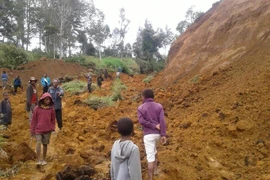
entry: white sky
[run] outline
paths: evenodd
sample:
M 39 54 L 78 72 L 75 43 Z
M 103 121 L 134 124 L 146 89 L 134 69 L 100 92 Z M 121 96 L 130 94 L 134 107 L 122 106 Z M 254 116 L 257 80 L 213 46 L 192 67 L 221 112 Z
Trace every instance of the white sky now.
M 128 28 L 128 32 L 126 36 L 126 43 L 128 42 L 133 43 L 136 39 L 137 33 L 139 27 L 143 27 L 146 19 L 151 23 L 154 29 L 161 28 L 165 29 L 166 24 L 174 33 L 179 22 L 185 19 L 185 14 L 189 7 L 194 5 L 196 11 L 201 11 L 205 12 L 213 6 L 211 5 L 219 0 L 94 0 L 94 3 L 97 8 L 104 12 L 105 16 L 105 23 L 109 25 L 111 31 L 118 26 L 119 14 L 119 10 L 124 7 L 126 14 L 126 18 L 131 21 Z

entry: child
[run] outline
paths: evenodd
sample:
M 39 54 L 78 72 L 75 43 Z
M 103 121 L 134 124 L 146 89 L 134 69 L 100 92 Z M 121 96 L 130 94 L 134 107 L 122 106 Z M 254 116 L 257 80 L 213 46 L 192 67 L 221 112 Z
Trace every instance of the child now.
M 110 170 L 111 178 L 113 180 L 141 180 L 142 178 L 141 173 L 140 152 L 138 146 L 133 143 L 130 139 L 133 132 L 133 123 L 131 119 L 127 118 L 121 118 L 117 123 L 118 132 L 121 136 L 121 139 L 115 141 L 112 148 L 111 155 L 111 166 Z
M 38 106 L 35 107 L 33 113 L 31 124 L 31 135 L 36 137 L 36 149 L 38 162 L 37 163 L 38 166 L 47 164 L 46 160 L 45 162 L 47 151 L 47 147 L 50 141 L 50 138 L 51 132 L 55 130 L 55 111 L 53 107 L 54 103 L 50 94 L 48 93 L 44 93 L 40 99 L 39 102 Z M 43 145 L 43 156 L 41 159 L 41 142 Z
M 1 121 L 0 121 L 5 127 L 6 129 L 7 127 L 7 126 L 11 124 L 12 120 L 12 113 L 11 104 L 9 100 L 9 94 L 6 92 L 3 93 L 3 98 L 4 98 L 1 103 L 0 106 L 0 117 Z

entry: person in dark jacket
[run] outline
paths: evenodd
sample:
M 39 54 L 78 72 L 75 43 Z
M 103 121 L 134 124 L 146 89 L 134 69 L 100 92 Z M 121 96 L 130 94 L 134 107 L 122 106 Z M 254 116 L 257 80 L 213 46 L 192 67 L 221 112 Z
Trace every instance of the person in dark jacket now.
M 50 141 L 51 132 L 55 130 L 55 112 L 53 107 L 54 103 L 50 94 L 48 93 L 44 93 L 40 99 L 39 102 L 38 106 L 35 107 L 33 113 L 33 117 L 31 122 L 30 133 L 31 131 L 31 136 L 35 136 L 36 140 L 36 144 L 37 160 L 38 160 L 37 164 L 38 166 L 47 164 L 46 160 L 47 148 L 49 147 L 47 147 Z M 41 158 L 41 144 L 43 144 L 43 155 Z
M 104 78 L 107 79 L 108 77 L 108 73 L 107 69 L 104 69 Z
M 63 126 L 62 119 L 62 97 L 64 96 L 64 92 L 62 88 L 59 85 L 60 81 L 58 79 L 54 79 L 53 81 L 53 85 L 48 89 L 48 92 L 51 96 L 54 102 L 54 106 L 58 128 L 61 130 Z
M 35 77 L 31 77 L 29 81 L 29 84 L 26 91 L 26 109 L 29 113 L 29 122 L 31 122 L 33 111 L 33 110 L 38 103 L 38 94 L 36 86 L 37 79 Z
M 17 89 L 19 86 L 22 90 L 23 89 L 22 82 L 21 84 L 20 76 L 17 76 L 14 80 L 14 92 L 17 93 Z
M 97 84 L 99 87 L 100 88 L 101 88 L 103 79 L 102 75 L 100 74 L 97 79 Z
M 3 98 L 5 98 L 1 101 L 0 106 L 0 120 L 2 121 L 0 121 L 5 127 L 5 128 L 12 123 L 12 113 L 11 104 L 9 100 L 9 94 L 6 92 L 3 93 Z

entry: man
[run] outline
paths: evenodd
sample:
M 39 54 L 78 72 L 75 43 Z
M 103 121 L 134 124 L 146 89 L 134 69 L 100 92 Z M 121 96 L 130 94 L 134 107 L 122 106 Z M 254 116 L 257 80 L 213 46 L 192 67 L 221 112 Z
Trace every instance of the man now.
M 58 79 L 54 79 L 53 81 L 53 85 L 48 89 L 48 92 L 51 96 L 54 102 L 54 106 L 58 127 L 61 131 L 63 125 L 62 124 L 62 97 L 64 96 L 64 92 L 62 88 L 59 85 L 60 81 Z
M 2 86 L 3 90 L 6 88 L 8 79 L 8 75 L 7 75 L 6 71 L 3 71 L 3 74 L 1 76 L 2 82 Z
M 153 174 L 158 172 L 157 171 L 157 148 L 156 150 L 157 142 L 159 141 L 163 144 L 167 143 L 166 142 L 166 126 L 164 116 L 164 111 L 162 105 L 158 103 L 154 102 L 154 92 L 150 89 L 145 89 L 142 93 L 143 104 L 139 106 L 138 111 L 138 118 L 139 122 L 143 127 L 144 138 L 143 139 L 145 147 L 147 157 L 148 165 L 148 174 L 149 180 L 152 180 Z
M 29 84 L 26 91 L 26 109 L 29 113 L 29 122 L 31 123 L 33 111 L 35 107 L 38 103 L 38 95 L 36 85 L 37 79 L 34 78 L 36 77 L 31 77 L 29 83 Z
M 41 83 L 43 87 L 43 94 L 46 92 L 48 92 L 48 89 L 51 83 L 50 78 L 46 76 L 48 75 L 46 74 L 45 73 L 42 79 L 41 78 Z
M 18 87 L 21 87 L 19 88 L 23 89 L 22 82 L 21 84 L 20 76 L 17 76 L 14 80 L 14 92 L 16 95 Z
M 84 75 L 85 78 L 87 78 L 87 82 L 88 92 L 91 93 L 91 90 L 92 78 L 90 73 L 87 74 L 89 75 Z
M 99 88 L 101 88 L 103 79 L 101 73 L 97 78 L 97 84 Z

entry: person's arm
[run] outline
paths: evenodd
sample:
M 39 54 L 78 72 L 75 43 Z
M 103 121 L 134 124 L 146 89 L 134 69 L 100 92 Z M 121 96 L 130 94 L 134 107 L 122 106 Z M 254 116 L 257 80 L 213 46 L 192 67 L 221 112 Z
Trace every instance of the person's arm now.
M 162 107 L 159 114 L 159 120 L 160 128 L 160 132 L 161 136 L 166 136 L 166 125 L 164 115 L 164 111 Z
M 152 123 L 151 122 L 144 119 L 142 112 L 138 109 L 138 111 L 137 111 L 139 123 L 143 126 L 148 128 L 155 129 L 156 127 L 156 125 Z
M 47 80 L 48 82 L 48 86 L 52 85 L 51 84 L 51 81 L 49 77 Z
M 27 103 L 29 106 L 31 99 L 31 87 L 30 84 L 27 88 L 26 95 Z
M 141 167 L 140 156 L 140 152 L 138 147 L 134 147 L 128 160 L 128 167 L 130 178 L 132 180 L 142 180 Z
M 33 111 L 33 112 L 30 128 L 31 134 L 32 136 L 35 135 L 35 129 L 37 122 L 37 113 L 38 107 L 36 106 Z
M 64 96 L 64 92 L 62 88 L 60 86 L 59 89 L 60 95 L 58 96 Z
M 110 172 L 111 180 L 114 180 L 113 165 L 113 149 L 111 152 L 111 159 Z

